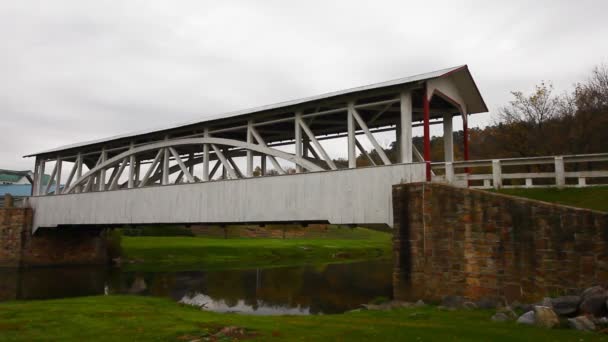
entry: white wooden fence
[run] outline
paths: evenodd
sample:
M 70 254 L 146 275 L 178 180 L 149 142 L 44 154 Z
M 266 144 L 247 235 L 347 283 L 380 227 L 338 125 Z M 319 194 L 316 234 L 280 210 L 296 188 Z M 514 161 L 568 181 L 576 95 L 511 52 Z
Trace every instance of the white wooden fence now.
M 434 173 L 432 181 L 443 182 L 463 187 L 482 188 L 547 187 L 547 186 L 562 187 L 574 186 L 579 187 L 602 185 L 608 185 L 608 153 L 597 154 L 553 156 L 465 161 L 431 163 Z M 520 169 L 528 169 L 525 173 Z

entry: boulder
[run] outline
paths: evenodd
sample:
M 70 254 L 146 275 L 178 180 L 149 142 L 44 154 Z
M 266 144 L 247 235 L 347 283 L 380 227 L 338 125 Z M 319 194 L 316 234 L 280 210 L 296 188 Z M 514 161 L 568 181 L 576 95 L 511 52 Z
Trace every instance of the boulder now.
M 449 308 L 461 308 L 466 300 L 463 297 L 459 296 L 444 296 L 442 300 L 441 306 L 443 306 Z
M 561 316 L 568 316 L 576 314 L 577 311 L 581 302 L 581 296 L 562 296 L 560 297 L 552 298 L 551 301 L 552 307 L 555 313 Z
M 553 306 L 551 298 L 547 297 L 544 297 L 542 301 L 535 303 L 534 306 L 542 306 L 546 307 L 553 308 Z
M 426 304 L 423 300 L 419 300 L 413 305 L 416 307 L 422 307 L 426 306 Z
M 520 324 L 524 324 L 531 325 L 535 324 L 535 312 L 533 311 L 528 311 L 520 316 L 517 320 L 517 323 Z
M 592 321 L 586 316 L 580 316 L 573 318 L 569 318 L 568 321 L 569 325 L 574 329 L 584 331 L 593 331 L 597 328 L 596 327 L 593 321 Z
M 552 308 L 544 306 L 535 306 L 534 308 L 535 320 L 535 324 L 540 327 L 551 328 L 555 327 L 559 325 L 559 319 L 557 315 Z
M 608 311 L 607 304 L 608 296 L 601 294 L 603 295 L 588 296 L 581 302 L 580 307 L 580 312 L 584 314 L 592 315 L 596 317 L 602 317 L 607 315 Z
M 500 312 L 505 314 L 511 319 L 517 319 L 518 317 L 518 316 L 511 307 L 507 306 L 505 307 L 499 308 L 497 312 Z
M 510 320 L 510 319 L 507 314 L 506 314 L 502 312 L 498 312 L 491 317 L 492 321 L 499 322 L 504 322 Z
M 590 297 L 600 296 L 604 296 L 608 295 L 606 289 L 601 286 L 594 286 L 586 289 L 582 292 L 581 296 L 581 300 L 583 301 Z

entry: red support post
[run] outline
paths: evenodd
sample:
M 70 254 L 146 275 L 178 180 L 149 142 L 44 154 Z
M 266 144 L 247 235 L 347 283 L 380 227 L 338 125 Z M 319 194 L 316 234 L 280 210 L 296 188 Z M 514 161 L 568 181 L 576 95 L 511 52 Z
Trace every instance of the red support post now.
M 468 139 L 469 141 L 468 132 L 468 120 L 466 116 L 466 113 L 463 113 L 463 140 L 464 156 L 464 160 L 467 161 L 469 160 L 469 144 Z
M 427 88 L 426 83 L 423 88 L 423 118 L 424 136 L 423 140 L 424 142 L 423 150 L 426 167 L 426 180 L 430 182 L 431 180 L 431 156 L 430 133 L 430 105 L 428 96 L 427 92 Z

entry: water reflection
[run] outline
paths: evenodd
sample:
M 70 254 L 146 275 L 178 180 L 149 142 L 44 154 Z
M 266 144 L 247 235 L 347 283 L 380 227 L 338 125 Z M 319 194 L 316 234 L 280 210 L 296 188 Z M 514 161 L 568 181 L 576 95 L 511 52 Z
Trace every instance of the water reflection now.
M 0 300 L 23 299 L 57 298 L 90 295 L 115 294 L 133 294 L 166 297 L 185 303 L 199 306 L 203 309 L 221 312 L 235 312 L 255 314 L 307 314 L 338 313 L 355 308 L 379 296 L 390 297 L 392 293 L 392 264 L 386 260 L 360 263 L 244 270 L 223 270 L 159 273 L 122 272 L 118 269 L 68 268 L 31 269 L 18 271 L 0 271 Z
M 202 309 L 217 312 L 252 313 L 250 314 L 267 315 L 276 315 L 280 314 L 295 315 L 306 315 L 310 314 L 310 309 L 298 306 L 294 308 L 287 307 L 286 305 L 276 305 L 268 304 L 260 300 L 256 300 L 255 304 L 251 305 L 247 304 L 245 300 L 238 300 L 236 304 L 232 303 L 228 303 L 223 300 L 216 300 L 209 296 L 197 292 L 194 296 L 186 295 L 178 302 L 185 304 L 196 306 Z

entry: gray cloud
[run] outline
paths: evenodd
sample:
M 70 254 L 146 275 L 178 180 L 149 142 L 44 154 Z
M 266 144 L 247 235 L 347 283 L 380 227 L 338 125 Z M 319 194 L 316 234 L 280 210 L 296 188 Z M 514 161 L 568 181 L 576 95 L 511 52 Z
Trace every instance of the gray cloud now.
M 527 90 L 541 80 L 553 80 L 558 90 L 563 91 L 585 76 L 593 65 L 606 61 L 608 28 L 604 18 L 608 3 L 601 1 L 511 1 L 500 4 L 488 1 L 438 1 L 427 4 L 402 1 L 315 1 L 297 2 L 275 1 L 98 1 L 22 1 L 3 2 L 0 9 L 0 168 L 31 169 L 33 161 L 20 158 L 24 154 L 66 144 L 197 119 L 216 114 L 424 72 L 465 63 L 469 65 L 492 112 L 509 100 L 509 90 Z M 491 115 L 476 115 L 472 124 L 484 125 L 491 121 Z

